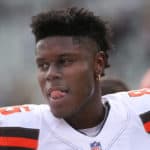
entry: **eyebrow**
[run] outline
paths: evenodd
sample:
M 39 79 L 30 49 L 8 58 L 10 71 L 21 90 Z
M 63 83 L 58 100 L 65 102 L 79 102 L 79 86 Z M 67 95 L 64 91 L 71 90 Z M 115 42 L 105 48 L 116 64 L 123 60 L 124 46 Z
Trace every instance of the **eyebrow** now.
M 71 56 L 75 56 L 75 53 L 64 53 L 57 56 L 60 57 L 65 57 L 68 56 L 66 57 Z
M 36 63 L 45 61 L 44 58 L 36 58 L 35 61 Z
M 58 58 L 63 57 L 75 57 L 76 56 L 75 53 L 70 53 L 66 52 L 68 53 L 64 53 L 57 55 Z M 39 57 L 38 57 L 34 60 L 37 62 L 41 61 L 45 61 L 45 58 Z

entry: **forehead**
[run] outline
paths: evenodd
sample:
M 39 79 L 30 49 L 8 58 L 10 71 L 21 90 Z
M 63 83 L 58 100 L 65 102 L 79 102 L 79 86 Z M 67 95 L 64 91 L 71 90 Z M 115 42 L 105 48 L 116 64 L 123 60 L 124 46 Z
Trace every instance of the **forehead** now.
M 63 36 L 54 36 L 52 37 L 48 37 L 37 42 L 36 47 L 37 50 L 35 51 L 51 50 L 51 51 L 55 50 L 55 52 L 60 50 L 63 51 L 84 51 L 84 49 L 87 53 L 90 52 L 94 51 L 98 48 L 97 47 L 96 43 L 92 40 L 88 38 L 83 37 L 79 37 Z

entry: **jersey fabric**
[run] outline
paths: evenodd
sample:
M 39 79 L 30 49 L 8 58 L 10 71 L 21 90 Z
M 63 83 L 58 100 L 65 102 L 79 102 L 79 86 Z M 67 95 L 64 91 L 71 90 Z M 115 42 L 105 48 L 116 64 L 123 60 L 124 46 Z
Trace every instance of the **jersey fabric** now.
M 109 113 L 102 128 L 99 132 L 99 134 L 94 137 L 90 137 L 83 134 L 75 130 L 62 119 L 55 118 L 52 114 L 50 110 L 48 105 L 26 105 L 5 107 L 0 109 L 0 150 L 7 150 L 5 149 L 14 150 L 52 150 L 50 149 L 59 150 L 150 150 L 150 135 L 148 130 L 150 126 L 148 128 L 150 117 L 149 113 L 150 109 L 150 89 L 143 89 L 139 91 L 121 92 L 120 93 L 107 95 L 102 97 L 102 101 L 110 106 Z

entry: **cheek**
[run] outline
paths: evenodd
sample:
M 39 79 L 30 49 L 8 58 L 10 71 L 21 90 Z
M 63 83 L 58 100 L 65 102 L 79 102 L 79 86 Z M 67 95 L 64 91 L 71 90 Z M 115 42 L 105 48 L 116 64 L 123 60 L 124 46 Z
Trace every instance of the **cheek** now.
M 75 92 L 77 92 L 80 96 L 81 94 L 81 93 L 85 94 L 89 92 L 91 89 L 92 87 L 93 89 L 94 79 L 93 70 L 91 70 L 89 69 L 89 65 L 85 65 L 87 64 L 83 65 L 79 65 L 79 66 L 74 68 L 70 70 L 68 76 L 65 76 L 68 78 L 66 78 L 70 85 L 74 91 Z
M 90 91 L 92 90 L 94 86 L 94 82 L 92 72 L 86 71 L 88 72 L 83 73 L 81 76 L 80 80 L 77 85 L 77 87 L 80 87 L 80 90 L 79 90 L 82 94 L 82 91 L 84 95 L 87 95 L 92 92 Z
M 43 89 L 45 84 L 44 74 L 38 72 L 37 75 L 38 82 L 42 91 L 45 89 Z

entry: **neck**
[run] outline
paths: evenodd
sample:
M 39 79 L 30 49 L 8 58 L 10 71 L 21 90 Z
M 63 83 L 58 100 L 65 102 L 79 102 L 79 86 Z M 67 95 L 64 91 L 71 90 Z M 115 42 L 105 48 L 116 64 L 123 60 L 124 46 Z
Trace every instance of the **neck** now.
M 105 109 L 100 99 L 99 98 L 95 100 L 91 100 L 86 106 L 87 107 L 82 108 L 82 113 L 81 111 L 79 112 L 75 115 L 66 119 L 65 119 L 73 128 L 77 129 L 81 129 L 90 128 L 95 126 L 102 122 L 104 118 L 105 113 Z M 95 96 L 98 97 L 100 96 Z

